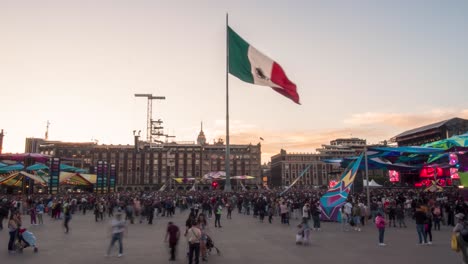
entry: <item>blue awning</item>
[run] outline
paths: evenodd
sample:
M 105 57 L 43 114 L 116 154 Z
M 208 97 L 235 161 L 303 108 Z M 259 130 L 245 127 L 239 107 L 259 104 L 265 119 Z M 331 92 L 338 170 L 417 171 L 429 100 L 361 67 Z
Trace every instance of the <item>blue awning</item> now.
M 9 173 L 9 172 L 22 170 L 24 168 L 23 164 L 19 163 L 13 165 L 7 166 L 0 168 L 0 174 L 3 173 Z

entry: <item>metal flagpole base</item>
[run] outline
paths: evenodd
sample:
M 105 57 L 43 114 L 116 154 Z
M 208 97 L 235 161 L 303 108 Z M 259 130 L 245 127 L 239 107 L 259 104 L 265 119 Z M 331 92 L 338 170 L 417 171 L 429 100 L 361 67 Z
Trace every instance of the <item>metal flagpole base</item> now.
M 230 182 L 228 183 L 226 183 L 224 187 L 224 192 L 231 192 L 232 191 L 232 187 Z

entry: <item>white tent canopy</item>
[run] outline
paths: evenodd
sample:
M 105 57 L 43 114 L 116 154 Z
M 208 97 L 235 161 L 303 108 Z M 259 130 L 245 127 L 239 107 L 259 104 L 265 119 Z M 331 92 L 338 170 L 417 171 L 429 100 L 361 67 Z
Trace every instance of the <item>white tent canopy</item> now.
M 373 180 L 372 179 L 369 183 L 369 187 L 381 187 L 383 186 L 379 184 Z M 363 186 L 366 187 L 367 187 L 367 180 L 363 180 Z

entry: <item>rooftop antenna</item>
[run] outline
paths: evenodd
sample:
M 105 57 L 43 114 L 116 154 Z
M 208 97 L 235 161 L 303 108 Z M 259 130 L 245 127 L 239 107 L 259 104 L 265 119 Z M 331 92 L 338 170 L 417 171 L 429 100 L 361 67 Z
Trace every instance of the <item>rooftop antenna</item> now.
M 3 145 L 3 138 L 5 134 L 4 135 L 4 131 L 5 130 L 1 129 L 0 136 L 0 154 L 2 153 Z
M 49 128 L 49 127 L 51 123 L 50 123 L 48 119 L 46 125 L 45 140 L 48 140 Z

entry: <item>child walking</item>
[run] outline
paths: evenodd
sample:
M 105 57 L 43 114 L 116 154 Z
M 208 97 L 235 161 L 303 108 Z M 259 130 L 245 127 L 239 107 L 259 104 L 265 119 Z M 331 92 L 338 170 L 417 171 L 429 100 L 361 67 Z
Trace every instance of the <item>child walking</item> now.
M 383 218 L 381 213 L 377 213 L 376 219 L 375 220 L 376 226 L 378 230 L 379 234 L 379 246 L 386 246 L 386 244 L 384 242 L 384 236 L 386 223 L 384 218 Z

